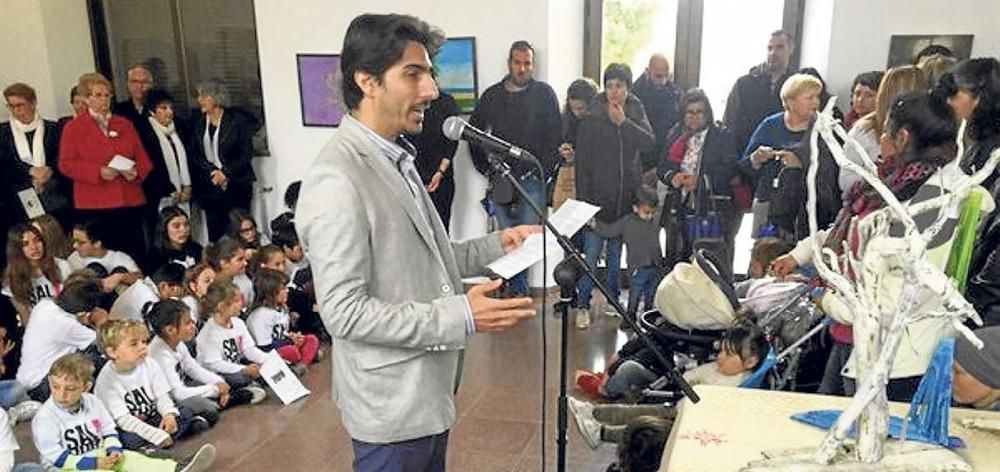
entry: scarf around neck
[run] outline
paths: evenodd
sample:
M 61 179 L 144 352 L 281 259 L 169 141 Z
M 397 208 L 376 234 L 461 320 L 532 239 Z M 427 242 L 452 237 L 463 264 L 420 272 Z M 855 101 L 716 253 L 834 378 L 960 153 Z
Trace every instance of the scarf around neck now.
M 178 190 L 191 185 L 191 180 L 188 165 L 188 160 L 185 149 L 181 140 L 177 133 L 173 122 L 168 126 L 164 126 L 157 121 L 154 117 L 150 116 L 148 120 L 158 139 L 170 181 Z
M 46 165 L 46 157 L 44 147 L 44 129 L 43 120 L 36 114 L 32 122 L 26 124 L 22 123 L 16 119 L 11 119 L 10 122 L 15 145 L 19 158 L 24 162 L 35 167 L 42 167 Z M 34 135 L 30 147 L 27 138 L 27 133 L 34 131 Z
M 862 218 L 871 213 L 884 207 L 885 203 L 875 189 L 862 179 L 853 186 L 846 201 L 848 202 L 840 211 L 825 241 L 825 245 L 839 255 L 843 254 L 843 242 L 848 241 L 852 251 L 857 249 L 855 238 L 851 238 L 850 231 L 851 221 L 855 216 Z M 912 198 L 923 184 L 938 170 L 937 166 L 921 161 L 915 161 L 887 171 L 882 180 L 889 188 L 893 194 L 899 201 L 904 202 Z

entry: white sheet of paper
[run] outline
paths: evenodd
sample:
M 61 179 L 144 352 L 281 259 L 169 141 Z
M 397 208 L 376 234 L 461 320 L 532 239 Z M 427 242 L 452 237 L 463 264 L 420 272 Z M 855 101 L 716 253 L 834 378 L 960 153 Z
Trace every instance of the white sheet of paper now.
M 278 396 L 285 405 L 287 405 L 311 393 L 301 382 L 298 378 L 289 368 L 285 362 L 276 352 L 272 351 L 268 358 L 260 368 L 260 375 L 271 388 Z
M 108 163 L 107 167 L 117 170 L 122 171 L 127 171 L 132 169 L 135 165 L 134 161 L 126 157 L 119 154 L 114 156 L 112 160 Z
M 18 196 L 28 218 L 29 220 L 45 214 L 46 213 L 43 205 L 40 200 L 38 195 L 32 186 L 16 193 Z
M 504 278 L 508 279 L 521 272 L 542 259 L 542 234 L 533 234 L 526 238 L 521 247 L 495 261 L 487 266 L 492 272 Z M 586 224 L 599 211 L 600 207 L 570 198 L 548 219 L 561 234 L 570 237 Z M 559 245 L 555 237 L 550 234 L 545 234 L 549 251 L 555 251 L 559 249 Z M 545 233 L 549 233 L 547 228 Z

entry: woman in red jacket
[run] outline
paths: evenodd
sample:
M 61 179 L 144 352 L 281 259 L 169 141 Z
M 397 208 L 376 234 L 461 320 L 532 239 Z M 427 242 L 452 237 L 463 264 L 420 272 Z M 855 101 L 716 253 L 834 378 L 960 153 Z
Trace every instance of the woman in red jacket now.
M 60 171 L 73 181 L 73 202 L 78 221 L 94 221 L 103 230 L 105 246 L 125 252 L 136 259 L 146 253 L 142 229 L 142 206 L 145 202 L 141 181 L 150 173 L 152 165 L 131 122 L 124 118 L 111 114 L 112 84 L 100 73 L 88 73 L 79 78 L 78 89 L 86 99 L 88 111 L 76 117 L 66 124 L 61 137 L 58 166 Z

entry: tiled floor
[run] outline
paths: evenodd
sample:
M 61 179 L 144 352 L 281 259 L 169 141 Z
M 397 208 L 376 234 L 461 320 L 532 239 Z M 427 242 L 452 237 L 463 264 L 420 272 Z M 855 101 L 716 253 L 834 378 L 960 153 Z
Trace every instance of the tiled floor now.
M 545 320 L 548 343 L 547 362 L 548 372 L 545 393 L 547 408 L 545 431 L 541 430 L 541 315 L 505 333 L 475 336 L 467 352 L 463 380 L 457 399 L 458 420 L 451 432 L 447 467 L 451 471 L 542 471 L 541 440 L 546 439 L 546 470 L 556 470 L 556 402 L 558 393 L 559 325 L 550 308 Z M 189 454 L 204 442 L 214 443 L 219 452 L 213 471 L 349 471 L 352 457 L 348 437 L 330 400 L 331 372 L 329 360 L 312 367 L 304 381 L 314 394 L 289 406 L 282 406 L 275 397 L 260 405 L 227 411 L 216 428 L 198 437 L 182 441 L 177 447 L 179 453 Z M 571 328 L 569 370 L 601 368 L 620 340 L 617 330 L 618 319 L 599 314 L 593 317 L 593 326 L 586 332 Z M 570 416 L 567 471 L 603 471 L 614 458 L 615 446 L 607 444 L 592 452 L 579 435 Z M 22 448 L 17 455 L 19 460 L 35 459 L 36 453 L 31 443 L 29 425 L 20 423 L 15 430 Z M 603 307 L 595 307 L 595 313 L 601 313 Z M 549 296 L 550 305 L 558 297 Z

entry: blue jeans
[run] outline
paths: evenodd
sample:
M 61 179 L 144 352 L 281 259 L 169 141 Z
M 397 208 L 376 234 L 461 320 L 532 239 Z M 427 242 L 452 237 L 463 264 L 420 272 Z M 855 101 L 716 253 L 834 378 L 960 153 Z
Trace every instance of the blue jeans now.
M 15 380 L 4 380 L 0 382 L 0 408 L 8 409 L 22 402 L 30 399 L 27 394 L 27 389 Z M 47 383 L 47 379 L 42 381 Z
M 657 267 L 651 266 L 645 266 L 635 269 L 631 274 L 628 305 L 627 309 L 629 317 L 634 320 L 638 309 L 638 305 L 641 297 L 645 310 L 650 310 L 653 305 L 654 298 L 658 284 L 660 280 L 660 271 Z
M 352 447 L 354 455 L 353 468 L 354 472 L 445 472 L 446 456 L 449 431 L 438 434 L 401 442 L 382 444 L 364 442 L 352 439 Z
M 627 393 L 632 389 L 643 389 L 656 380 L 659 376 L 651 371 L 641 364 L 633 360 L 625 360 L 608 379 L 603 387 L 602 394 L 610 399 L 616 399 Z
M 497 206 L 496 217 L 500 228 L 507 228 L 527 224 L 539 224 L 540 220 L 530 205 L 519 196 L 512 205 Z M 540 180 L 532 175 L 519 180 L 529 195 L 544 212 L 546 203 L 544 188 Z M 515 292 L 524 294 L 528 293 L 527 269 L 509 280 L 511 287 Z
M 602 251 L 606 251 L 607 273 L 607 286 L 615 299 L 619 297 L 618 274 L 620 270 L 622 242 L 622 238 L 603 238 L 591 229 L 584 229 L 584 252 L 587 264 L 591 269 L 596 271 L 597 261 Z M 582 276 L 578 284 L 578 297 L 577 308 L 590 309 L 590 304 L 593 282 L 588 276 Z

